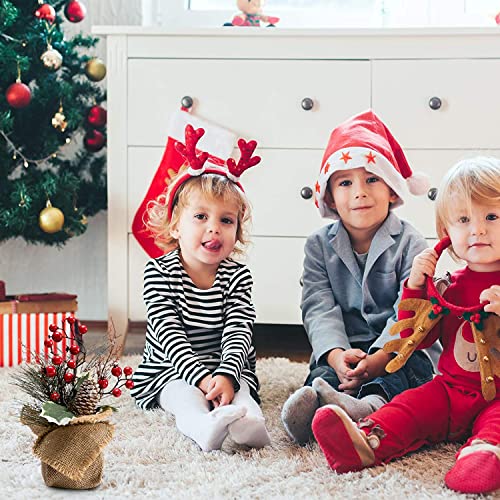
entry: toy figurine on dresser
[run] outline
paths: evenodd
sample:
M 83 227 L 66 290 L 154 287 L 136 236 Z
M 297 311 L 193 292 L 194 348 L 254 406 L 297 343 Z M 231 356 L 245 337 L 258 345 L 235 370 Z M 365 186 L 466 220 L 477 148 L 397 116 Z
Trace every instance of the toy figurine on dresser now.
M 267 27 L 273 26 L 281 19 L 277 17 L 267 16 L 262 13 L 262 9 L 266 0 L 237 0 L 237 6 L 240 11 L 240 14 L 235 15 L 232 21 L 224 24 L 224 26 L 243 26 L 260 27 L 260 22 L 269 23 Z

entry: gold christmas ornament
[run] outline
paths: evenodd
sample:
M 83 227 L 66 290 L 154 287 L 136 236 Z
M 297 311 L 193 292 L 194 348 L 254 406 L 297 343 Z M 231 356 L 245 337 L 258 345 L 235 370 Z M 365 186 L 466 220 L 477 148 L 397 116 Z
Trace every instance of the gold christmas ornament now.
M 85 67 L 85 74 L 90 80 L 95 82 L 100 81 L 106 76 L 106 67 L 104 63 L 101 59 L 97 58 L 93 58 L 88 61 Z
M 62 132 L 66 131 L 67 125 L 66 118 L 64 114 L 63 113 L 63 108 L 61 104 L 58 111 L 55 114 L 51 121 L 53 127 L 57 129 Z
M 50 200 L 47 200 L 46 208 L 41 211 L 39 215 L 39 225 L 42 230 L 50 235 L 59 231 L 63 228 L 64 222 L 64 216 L 63 212 L 59 209 L 52 206 Z
M 46 68 L 53 70 L 57 70 L 61 67 L 63 60 L 62 55 L 49 44 L 47 50 L 42 54 L 40 58 Z

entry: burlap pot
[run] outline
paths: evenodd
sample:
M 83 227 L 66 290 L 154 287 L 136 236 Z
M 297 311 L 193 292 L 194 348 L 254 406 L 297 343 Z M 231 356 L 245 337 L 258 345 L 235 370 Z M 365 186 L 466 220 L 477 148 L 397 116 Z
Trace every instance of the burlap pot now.
M 107 421 L 112 413 L 111 408 L 97 414 L 78 417 L 71 421 L 68 425 L 60 426 L 53 424 L 42 425 L 33 423 L 32 410 L 25 408 L 21 414 L 21 422 L 29 426 L 38 437 L 33 447 L 33 452 L 42 462 L 42 476 L 47 486 L 71 489 L 89 489 L 97 487 L 102 480 L 103 462 L 102 450 L 111 441 L 115 427 Z

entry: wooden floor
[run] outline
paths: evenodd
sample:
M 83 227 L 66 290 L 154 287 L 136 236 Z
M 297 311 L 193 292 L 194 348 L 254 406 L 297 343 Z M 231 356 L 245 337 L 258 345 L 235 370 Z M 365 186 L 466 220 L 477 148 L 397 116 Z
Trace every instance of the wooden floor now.
M 304 330 L 302 326 L 296 325 L 282 325 L 256 324 L 254 330 L 254 343 L 258 357 L 286 357 L 294 361 L 308 361 L 311 353 L 311 349 Z M 127 336 L 125 345 L 124 354 L 129 355 L 142 353 L 144 345 L 145 331 L 145 325 L 133 324 Z M 107 333 L 106 328 L 103 324 L 88 322 L 89 331 L 85 336 L 86 344 L 89 346 L 101 344 L 105 338 Z

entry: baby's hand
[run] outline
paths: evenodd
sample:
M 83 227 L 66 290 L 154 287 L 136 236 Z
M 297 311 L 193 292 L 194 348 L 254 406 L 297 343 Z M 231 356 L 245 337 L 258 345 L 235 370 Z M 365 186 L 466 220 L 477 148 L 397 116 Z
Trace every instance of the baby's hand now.
M 494 313 L 500 316 L 500 285 L 493 285 L 488 289 L 484 290 L 481 294 L 479 298 L 480 302 L 490 302 L 483 308 L 487 312 Z
M 223 375 L 215 375 L 210 382 L 206 396 L 206 400 L 212 401 L 212 403 L 215 407 L 222 406 L 229 404 L 232 402 L 235 393 L 233 383 L 230 377 Z
M 433 248 L 428 248 L 423 251 L 414 258 L 407 285 L 411 289 L 421 289 L 425 286 L 426 276 L 433 277 L 437 263 L 438 257 L 436 252 Z

